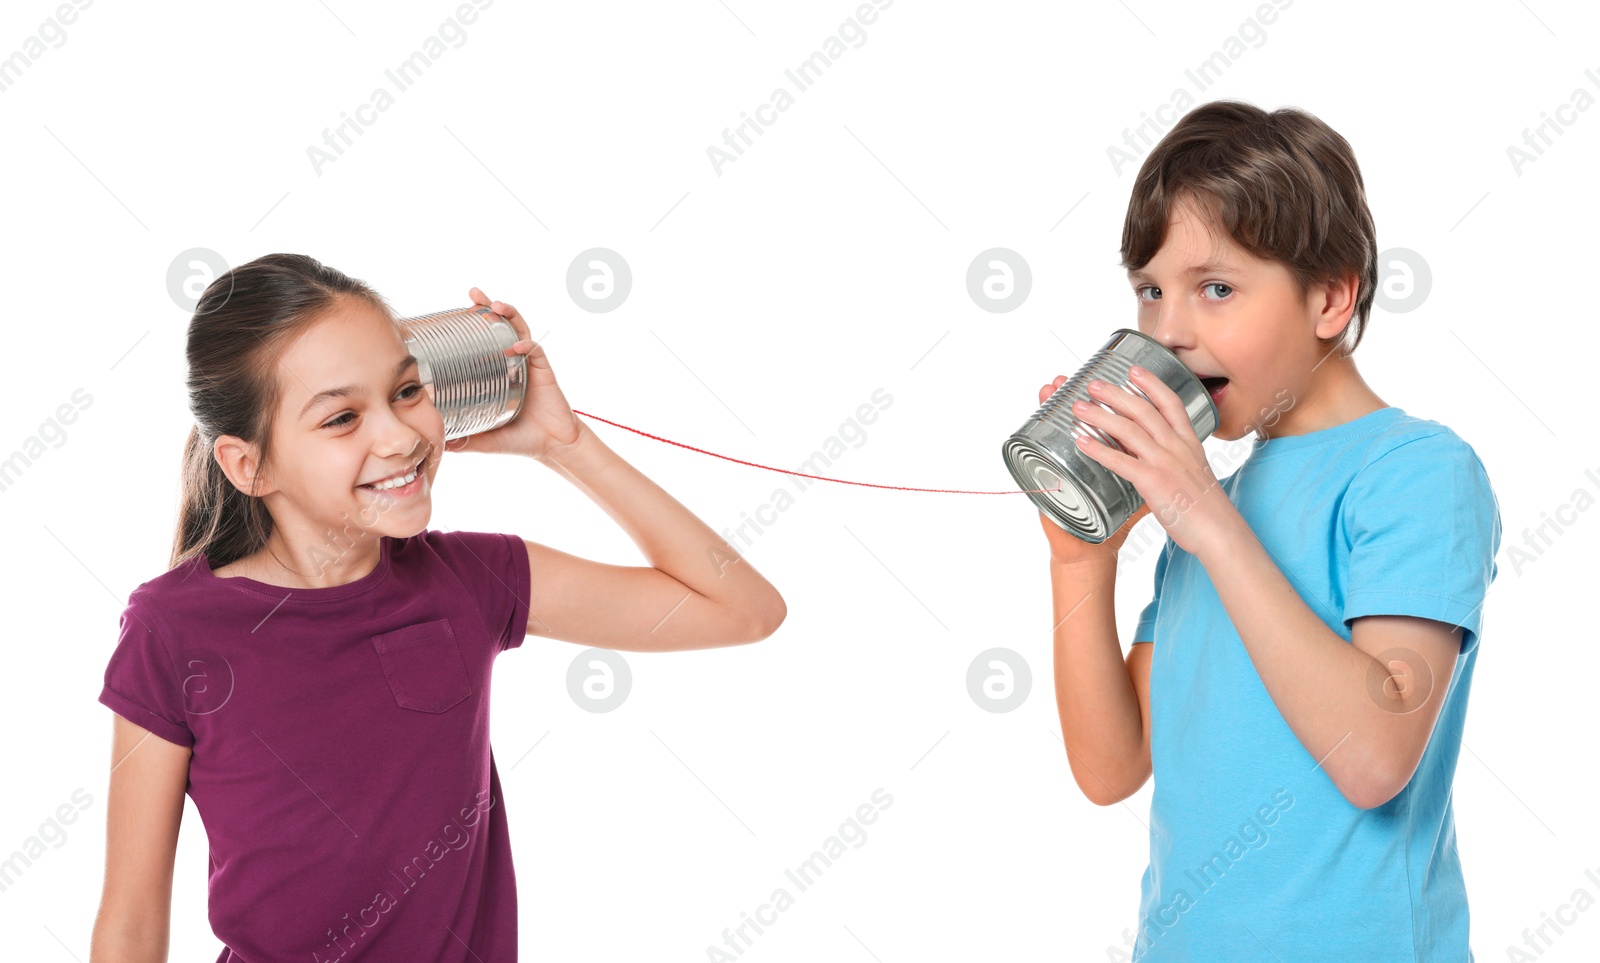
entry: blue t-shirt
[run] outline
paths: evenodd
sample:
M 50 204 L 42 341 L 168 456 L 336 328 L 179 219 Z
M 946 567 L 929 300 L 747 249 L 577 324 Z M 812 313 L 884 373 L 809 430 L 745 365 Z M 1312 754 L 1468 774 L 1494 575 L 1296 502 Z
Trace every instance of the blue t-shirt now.
M 1425 963 L 1470 960 L 1466 890 L 1456 845 L 1451 795 L 1486 592 L 1495 576 L 1501 530 L 1498 506 L 1482 463 L 1469 445 L 1447 427 L 1387 406 L 1331 428 L 1254 443 L 1249 458 L 1219 483 L 1301 598 L 1348 643 L 1351 619 L 1369 615 L 1419 616 L 1463 627 L 1462 648 L 1434 731 L 1410 783 L 1388 803 L 1366 811 L 1349 803 L 1290 728 L 1265 688 L 1203 565 L 1168 539 L 1156 564 L 1155 597 L 1141 613 L 1133 641 L 1153 643 L 1149 697 L 1154 788 L 1150 816 L 1151 859 L 1142 881 L 1140 920 L 1133 958 L 1144 963 L 1171 961 Z

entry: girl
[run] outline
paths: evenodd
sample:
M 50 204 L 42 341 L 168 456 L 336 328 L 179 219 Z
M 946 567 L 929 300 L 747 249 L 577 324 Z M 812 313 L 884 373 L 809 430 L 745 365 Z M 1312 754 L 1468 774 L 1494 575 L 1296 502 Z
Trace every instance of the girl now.
M 185 791 L 192 797 L 209 836 L 209 921 L 225 945 L 218 963 L 423 960 L 497 963 L 517 958 L 516 893 L 506 819 L 488 731 L 491 668 L 496 655 L 532 635 L 623 650 L 666 651 L 747 643 L 770 636 L 787 615 L 780 593 L 696 516 L 605 445 L 570 409 L 545 355 L 516 309 L 471 289 L 471 298 L 511 321 L 521 338 L 510 350 L 527 356 L 529 395 L 517 416 L 499 429 L 453 441 L 450 450 L 528 455 L 560 473 L 601 506 L 641 548 L 652 567 L 605 565 L 510 535 L 430 530 L 431 492 L 445 449 L 443 423 L 385 300 L 368 286 L 307 256 L 274 253 L 234 269 L 207 287 L 190 322 L 187 350 L 192 428 L 185 453 L 182 498 L 170 569 L 131 592 L 100 700 L 115 712 L 104 890 L 92 942 L 91 963 L 166 960 L 173 865 Z

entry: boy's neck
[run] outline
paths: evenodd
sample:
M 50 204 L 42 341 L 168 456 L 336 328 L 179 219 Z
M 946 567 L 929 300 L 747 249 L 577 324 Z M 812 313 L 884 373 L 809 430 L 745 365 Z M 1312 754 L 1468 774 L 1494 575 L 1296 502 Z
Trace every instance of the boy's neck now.
M 1317 369 L 1314 380 L 1307 386 L 1306 396 L 1300 398 L 1272 424 L 1259 426 L 1255 432 L 1259 440 L 1300 435 L 1337 426 L 1389 406 L 1366 383 L 1350 358 L 1330 358 Z

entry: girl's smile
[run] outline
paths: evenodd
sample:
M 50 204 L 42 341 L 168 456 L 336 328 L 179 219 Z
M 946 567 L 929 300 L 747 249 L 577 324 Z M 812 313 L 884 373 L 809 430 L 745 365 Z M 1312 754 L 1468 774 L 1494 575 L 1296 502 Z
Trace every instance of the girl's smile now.
M 358 485 L 359 489 L 377 493 L 383 493 L 399 497 L 405 497 L 421 492 L 428 482 L 426 470 L 427 458 L 425 455 L 406 470 L 369 483 Z

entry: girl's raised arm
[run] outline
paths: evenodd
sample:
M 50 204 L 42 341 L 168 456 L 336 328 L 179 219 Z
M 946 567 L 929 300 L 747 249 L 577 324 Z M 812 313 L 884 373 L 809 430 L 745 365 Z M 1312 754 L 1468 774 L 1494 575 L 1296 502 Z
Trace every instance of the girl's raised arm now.
M 624 530 L 652 563 L 649 567 L 618 566 L 580 558 L 534 542 L 526 542 L 532 582 L 527 633 L 583 644 L 630 651 L 666 651 L 707 648 L 753 642 L 771 635 L 784 620 L 787 607 L 778 591 L 703 521 L 610 448 L 581 422 L 577 441 L 545 455 L 541 460 L 584 492 Z
M 103 893 L 92 936 L 90 963 L 163 963 L 167 960 L 174 861 L 192 750 L 161 738 L 118 715 L 114 715 L 113 759 L 108 794 L 106 866 Z
M 501 452 L 531 456 L 557 472 L 591 499 L 617 523 L 646 556 L 650 566 L 619 566 L 588 560 L 528 541 L 531 590 L 526 633 L 587 645 L 634 651 L 667 651 L 716 647 L 754 642 L 771 635 L 787 617 L 782 595 L 721 537 L 683 505 L 610 448 L 573 412 L 558 384 L 543 346 L 532 340 L 527 323 L 514 306 L 490 299 L 476 286 L 468 296 L 510 321 L 520 338 L 505 353 L 526 355 L 527 399 L 514 418 L 496 429 L 460 438 L 447 446 L 450 451 Z

